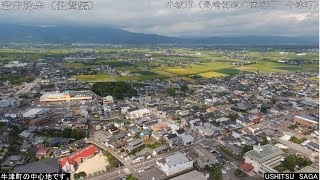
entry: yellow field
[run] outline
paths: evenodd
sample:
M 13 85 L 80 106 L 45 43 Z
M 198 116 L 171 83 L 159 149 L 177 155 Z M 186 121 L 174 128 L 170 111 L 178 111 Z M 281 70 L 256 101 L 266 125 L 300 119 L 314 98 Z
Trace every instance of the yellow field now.
M 226 76 L 228 75 L 216 72 L 207 72 L 203 73 L 197 74 L 205 78 L 210 78 L 217 77 Z

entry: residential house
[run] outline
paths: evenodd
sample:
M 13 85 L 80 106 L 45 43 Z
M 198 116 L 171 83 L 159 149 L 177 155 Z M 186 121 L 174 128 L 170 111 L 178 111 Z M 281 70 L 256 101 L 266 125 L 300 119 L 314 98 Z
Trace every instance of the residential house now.
M 4 167 L 13 167 L 25 164 L 27 161 L 29 159 L 22 155 L 11 155 L 13 156 L 9 156 L 4 162 L 3 161 L 1 165 Z
M 43 148 L 38 148 L 36 154 L 36 158 L 41 159 L 44 157 L 48 157 L 51 153 L 49 148 L 47 147 L 41 147 Z
M 207 165 L 211 165 L 217 163 L 217 160 L 213 154 L 204 147 L 202 145 L 198 145 L 193 148 L 195 153 L 197 156 L 195 162 L 201 169 L 204 169 Z
M 192 145 L 194 142 L 194 137 L 190 134 L 184 134 L 180 135 L 181 138 L 184 146 Z
M 165 138 L 171 147 L 182 145 L 183 141 L 182 143 L 182 138 L 178 136 L 175 134 L 168 134 Z
M 162 145 L 153 149 L 152 155 L 155 156 L 161 154 L 165 152 L 167 152 L 171 149 L 169 145 L 165 144 Z
M 61 171 L 59 163 L 59 161 L 57 158 L 54 158 L 50 159 L 46 159 L 34 162 L 24 165 L 16 167 L 14 169 L 13 173 L 60 173 Z
M 145 144 L 141 141 L 143 140 L 138 139 L 135 139 L 131 140 L 129 143 L 128 141 L 127 149 L 130 153 L 131 152 L 144 146 Z

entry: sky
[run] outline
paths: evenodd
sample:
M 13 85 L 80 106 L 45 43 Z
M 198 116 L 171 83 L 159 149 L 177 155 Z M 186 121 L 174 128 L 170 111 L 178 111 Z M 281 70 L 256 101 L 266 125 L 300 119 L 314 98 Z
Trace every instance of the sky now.
M 199 6 L 200 0 L 192 0 L 192 8 L 179 9 L 175 7 L 168 7 L 169 0 L 84 0 L 91 1 L 94 6 L 92 10 L 85 11 L 77 10 L 63 10 L 61 11 L 53 10 L 51 6 L 53 0 L 40 0 L 46 4 L 43 10 L 1 10 L 0 4 L 0 23 L 22 24 L 47 26 L 70 25 L 93 26 L 107 26 L 119 28 L 132 32 L 147 33 L 179 37 L 198 37 L 221 36 L 318 36 L 319 32 L 319 9 L 314 6 L 317 6 L 317 0 L 310 4 L 312 8 L 291 8 L 286 4 L 289 2 L 299 2 L 292 0 L 279 0 L 274 4 L 275 8 L 262 9 L 258 8 L 253 9 L 246 7 L 243 8 L 221 9 L 214 8 L 210 9 L 201 9 Z M 238 2 L 250 2 L 245 0 L 231 1 Z M 223 1 L 214 0 L 209 2 L 221 2 Z M 263 2 L 260 0 L 256 0 L 256 2 Z M 34 3 L 39 0 L 33 0 Z

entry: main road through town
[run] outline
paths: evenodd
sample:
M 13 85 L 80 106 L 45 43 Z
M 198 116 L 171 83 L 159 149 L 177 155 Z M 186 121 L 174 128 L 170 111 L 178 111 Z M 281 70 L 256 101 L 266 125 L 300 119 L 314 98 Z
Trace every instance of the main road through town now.
M 87 140 L 87 142 L 95 145 L 109 152 L 121 162 L 124 165 L 116 169 L 105 174 L 102 174 L 94 177 L 90 177 L 90 180 L 99 180 L 114 179 L 118 177 L 124 177 L 128 174 L 136 174 L 137 171 L 145 169 L 146 167 L 150 167 L 156 164 L 156 159 L 160 159 L 173 154 L 179 151 L 182 151 L 187 150 L 195 146 L 196 144 L 186 147 L 180 149 L 176 149 L 165 153 L 137 163 L 132 164 L 125 160 L 112 150 L 102 143 L 90 140 Z

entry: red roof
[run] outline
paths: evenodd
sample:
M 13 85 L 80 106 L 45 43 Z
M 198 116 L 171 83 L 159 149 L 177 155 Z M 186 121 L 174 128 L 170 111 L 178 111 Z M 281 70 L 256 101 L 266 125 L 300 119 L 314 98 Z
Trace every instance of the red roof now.
M 41 147 L 43 148 L 38 148 L 37 152 L 35 153 L 38 154 L 44 154 L 48 152 L 49 150 L 49 148 L 45 147 Z
M 61 162 L 61 167 L 63 167 L 66 163 L 67 161 L 70 164 L 75 165 L 76 163 L 81 161 L 81 159 L 86 158 L 93 156 L 97 151 L 98 153 L 98 148 L 96 146 L 92 145 L 89 146 L 73 154 L 68 157 L 66 157 L 62 159 L 61 158 L 60 164 Z
M 240 168 L 244 170 L 245 171 L 250 171 L 254 168 L 251 164 L 247 163 L 243 163 Z

